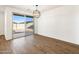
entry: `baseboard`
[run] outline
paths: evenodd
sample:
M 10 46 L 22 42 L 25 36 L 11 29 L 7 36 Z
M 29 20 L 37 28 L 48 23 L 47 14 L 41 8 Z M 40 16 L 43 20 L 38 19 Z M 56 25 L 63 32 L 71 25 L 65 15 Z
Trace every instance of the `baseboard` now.
M 77 44 L 65 41 L 55 38 L 53 38 L 46 36 L 39 34 L 34 34 L 36 35 L 44 37 L 55 40 L 61 42 L 65 43 L 69 45 L 74 46 L 79 48 L 79 45 Z

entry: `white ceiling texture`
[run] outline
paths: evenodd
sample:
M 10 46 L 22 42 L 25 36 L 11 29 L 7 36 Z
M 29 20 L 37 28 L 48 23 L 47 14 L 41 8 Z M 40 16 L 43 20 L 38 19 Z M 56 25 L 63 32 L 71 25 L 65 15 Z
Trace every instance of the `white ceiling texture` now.
M 3 8 L 8 7 L 9 7 L 18 9 L 30 12 L 30 13 L 34 12 L 32 11 L 36 9 L 35 5 L 0 5 L 0 12 L 2 12 L 6 9 Z M 61 5 L 38 5 L 38 9 L 40 12 L 44 12 L 58 7 Z

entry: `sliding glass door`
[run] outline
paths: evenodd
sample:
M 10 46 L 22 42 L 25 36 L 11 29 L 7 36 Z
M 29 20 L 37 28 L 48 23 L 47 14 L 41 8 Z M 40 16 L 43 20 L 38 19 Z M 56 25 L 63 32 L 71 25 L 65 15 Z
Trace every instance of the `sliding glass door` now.
M 33 31 L 34 26 L 33 23 L 33 18 L 29 16 L 26 16 L 26 27 L 25 28 L 26 32 L 26 36 L 29 35 L 33 34 L 34 29 Z
M 33 33 L 33 17 L 32 16 L 28 16 L 16 14 L 13 14 L 13 39 L 23 37 L 30 35 L 34 34 Z

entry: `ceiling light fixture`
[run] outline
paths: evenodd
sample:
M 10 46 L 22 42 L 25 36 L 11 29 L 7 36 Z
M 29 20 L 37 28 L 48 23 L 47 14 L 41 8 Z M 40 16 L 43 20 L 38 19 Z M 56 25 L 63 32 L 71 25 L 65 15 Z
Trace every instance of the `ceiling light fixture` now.
M 40 11 L 36 8 L 38 8 L 38 5 L 35 5 L 36 9 L 36 10 L 33 11 L 33 14 L 34 18 L 39 18 L 40 16 Z

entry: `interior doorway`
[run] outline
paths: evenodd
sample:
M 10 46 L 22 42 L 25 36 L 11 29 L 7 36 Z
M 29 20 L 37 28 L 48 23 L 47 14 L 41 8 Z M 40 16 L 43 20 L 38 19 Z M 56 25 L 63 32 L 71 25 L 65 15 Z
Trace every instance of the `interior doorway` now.
M 12 18 L 13 22 L 12 20 L 13 27 L 13 31 L 12 29 L 13 35 L 13 39 L 18 38 L 25 37 L 26 36 L 33 35 L 34 31 L 34 25 L 33 18 L 34 17 L 25 15 L 17 14 L 13 14 Z

